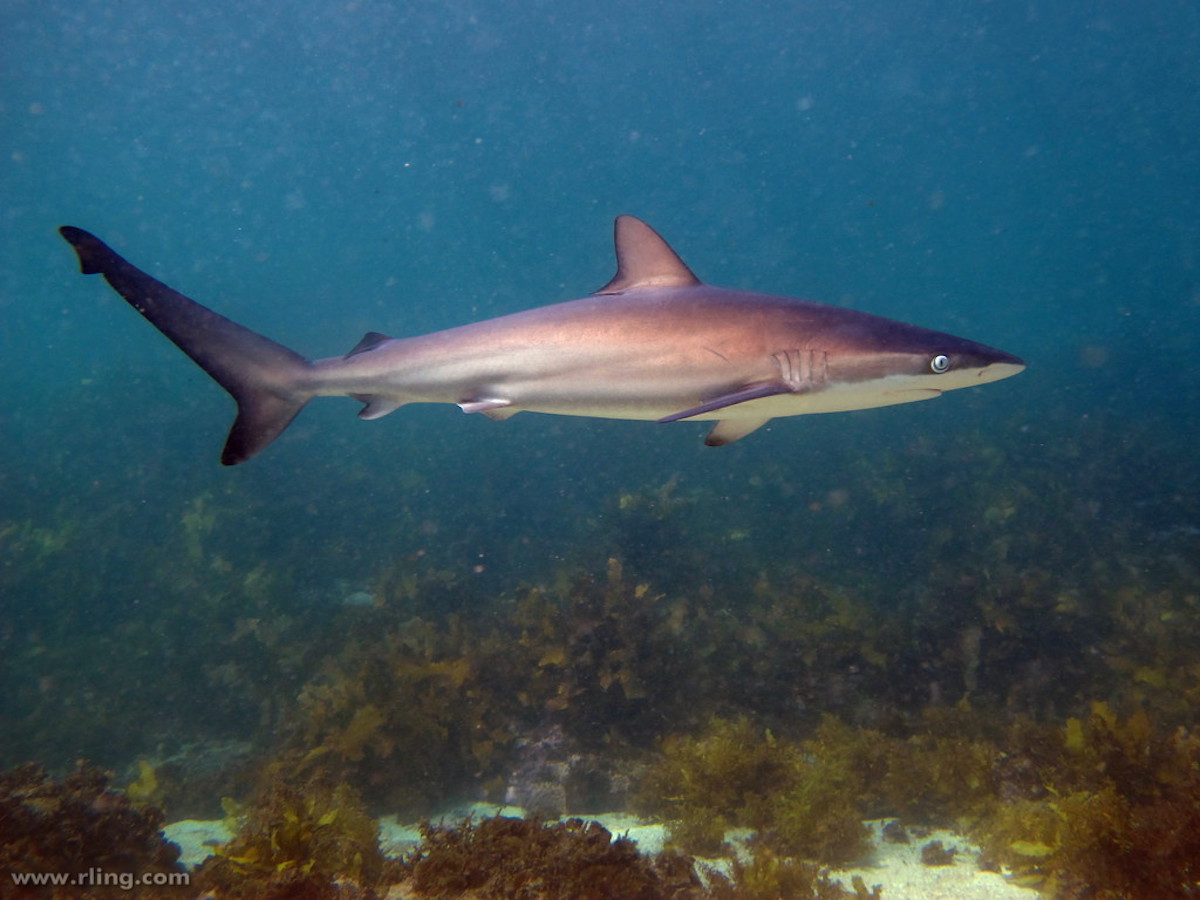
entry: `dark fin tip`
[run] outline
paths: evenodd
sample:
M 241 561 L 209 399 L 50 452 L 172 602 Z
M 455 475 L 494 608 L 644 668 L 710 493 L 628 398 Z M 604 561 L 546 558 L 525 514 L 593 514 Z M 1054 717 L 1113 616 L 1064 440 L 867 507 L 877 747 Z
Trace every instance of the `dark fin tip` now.
M 89 232 L 73 226 L 63 226 L 58 229 L 61 235 L 75 250 L 79 258 L 82 275 L 100 274 L 104 270 L 100 264 L 100 258 L 113 252 L 105 244 Z

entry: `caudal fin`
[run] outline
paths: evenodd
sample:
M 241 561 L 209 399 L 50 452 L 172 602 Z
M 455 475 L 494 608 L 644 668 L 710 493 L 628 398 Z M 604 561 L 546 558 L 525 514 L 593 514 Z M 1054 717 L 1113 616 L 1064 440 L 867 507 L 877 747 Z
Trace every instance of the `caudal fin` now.
M 115 291 L 206 371 L 237 401 L 238 414 L 230 431 L 220 461 L 227 466 L 246 461 L 265 448 L 284 431 L 312 395 L 306 386 L 311 364 L 299 354 L 212 311 L 168 287 L 130 264 L 95 236 L 79 228 L 64 226 L 58 230 L 77 252 L 83 274 L 102 274 Z

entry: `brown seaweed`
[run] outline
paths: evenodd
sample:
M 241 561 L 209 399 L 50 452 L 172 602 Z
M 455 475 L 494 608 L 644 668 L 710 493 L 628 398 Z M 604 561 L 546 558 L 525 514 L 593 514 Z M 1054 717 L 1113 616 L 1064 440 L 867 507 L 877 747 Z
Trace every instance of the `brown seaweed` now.
M 163 814 L 158 809 L 137 807 L 124 795 L 109 788 L 110 774 L 100 769 L 82 764 L 60 780 L 52 780 L 41 766 L 28 764 L 0 774 L 0 870 L 3 874 L 0 896 L 35 896 L 59 898 L 109 898 L 118 890 L 123 897 L 144 898 L 179 895 L 178 886 L 187 884 L 186 874 L 178 861 L 179 849 L 162 837 Z M 70 877 L 73 883 L 63 886 L 26 889 L 16 886 L 14 878 L 24 875 Z M 126 884 L 120 879 L 137 879 Z

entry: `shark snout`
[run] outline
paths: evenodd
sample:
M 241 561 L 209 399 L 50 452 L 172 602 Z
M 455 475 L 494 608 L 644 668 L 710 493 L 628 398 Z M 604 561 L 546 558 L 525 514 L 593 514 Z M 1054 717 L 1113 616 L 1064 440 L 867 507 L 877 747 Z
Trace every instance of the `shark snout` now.
M 1018 374 L 1026 368 L 1025 362 L 1017 357 L 1005 354 L 1004 359 L 990 364 L 979 370 L 978 377 L 980 382 L 989 382 L 1001 380 Z

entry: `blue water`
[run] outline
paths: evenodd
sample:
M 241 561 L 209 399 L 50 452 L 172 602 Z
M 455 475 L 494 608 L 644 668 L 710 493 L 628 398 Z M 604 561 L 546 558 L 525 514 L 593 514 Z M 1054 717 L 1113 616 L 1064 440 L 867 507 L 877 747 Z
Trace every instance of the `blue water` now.
M 221 657 L 241 602 L 256 616 L 322 615 L 399 565 L 458 579 L 464 607 L 621 558 L 662 593 L 707 591 L 729 616 L 758 579 L 802 571 L 857 592 L 879 610 L 934 601 L 970 611 L 984 582 L 989 606 L 1084 593 L 1118 574 L 1182 597 L 1196 592 L 1200 298 L 1200 14 L 1190 2 L 863 3 L 299 2 L 287 4 L 37 0 L 0 8 L 0 345 L 6 401 L 0 411 L 0 680 L 0 760 L 66 763 L 80 753 L 117 767 L 172 742 L 257 733 L 259 701 L 216 710 L 208 699 L 238 683 Z M 649 220 L 704 280 L 841 304 L 979 340 L 1027 359 L 1024 375 L 924 405 L 777 421 L 733 447 L 705 449 L 702 425 L 594 421 L 525 414 L 500 424 L 447 407 L 409 408 L 365 424 L 348 401 L 315 402 L 268 452 L 236 470 L 217 465 L 232 402 L 97 279 L 83 279 L 57 225 L 84 226 L 175 287 L 310 357 L 344 353 L 368 330 L 416 334 L 586 294 L 612 276 L 611 221 L 621 212 Z M 1025 664 L 1090 654 L 1098 634 L 1065 623 L 1020 649 Z M 1053 710 L 1114 690 L 1104 681 L 1070 681 Z M 283 710 L 309 671 L 266 672 Z M 271 573 L 278 588 L 253 589 L 255 571 Z

